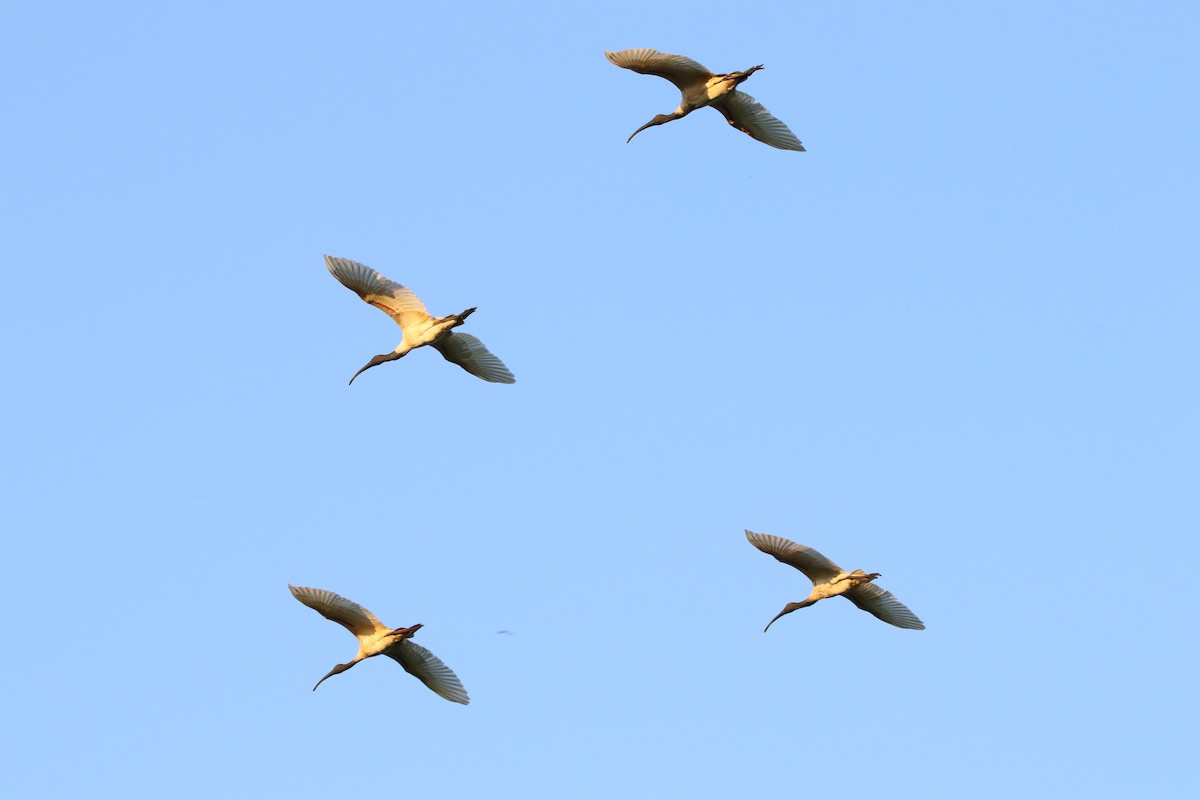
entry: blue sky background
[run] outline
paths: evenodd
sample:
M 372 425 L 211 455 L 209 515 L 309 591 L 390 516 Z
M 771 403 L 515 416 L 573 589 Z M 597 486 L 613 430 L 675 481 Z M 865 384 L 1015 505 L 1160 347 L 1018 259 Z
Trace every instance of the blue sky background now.
M 625 3 L 27 3 L 0 10 L 4 258 L 3 576 L 14 607 L 3 618 L 3 785 L 24 797 L 331 797 L 353 792 L 460 798 L 820 797 L 859 791 L 888 797 L 1139 796 L 1194 787 L 1200 380 L 1197 369 L 1200 14 L 1191 3 Z M 395 346 L 400 330 L 326 274 L 323 253 L 354 258 L 411 287 L 437 315 L 479 306 L 467 325 L 518 375 L 514 387 L 480 382 L 426 350 L 345 383 L 366 360 Z M 611 66 L 602 51 L 637 47 L 686 54 L 720 73 L 766 64 L 744 87 L 792 128 L 810 152 L 782 152 L 750 140 L 707 109 L 624 142 L 636 127 L 679 103 L 670 83 Z M 425 623 L 417 638 L 456 670 L 473 698 L 466 708 L 439 699 L 385 658 L 309 689 L 330 667 L 354 655 L 353 637 L 292 599 L 287 582 L 343 593 L 395 626 Z M 924 633 L 894 629 L 836 599 L 761 627 L 808 583 L 745 542 L 743 528 L 782 535 L 872 572 L 929 625 Z

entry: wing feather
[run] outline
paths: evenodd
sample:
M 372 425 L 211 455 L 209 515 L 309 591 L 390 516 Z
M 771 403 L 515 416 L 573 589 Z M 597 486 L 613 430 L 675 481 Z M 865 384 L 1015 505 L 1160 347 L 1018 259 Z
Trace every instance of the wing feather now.
M 784 123 L 775 117 L 763 106 L 751 96 L 735 89 L 715 101 L 710 105 L 721 112 L 732 126 L 761 142 L 780 149 L 799 151 L 806 150 L 801 142 Z
M 757 533 L 746 530 L 746 535 L 751 544 L 780 561 L 794 567 L 806 575 L 814 584 L 826 582 L 843 571 L 836 564 L 812 548 L 794 542 L 779 536 Z
M 613 52 L 606 51 L 605 56 L 612 64 L 643 74 L 655 75 L 669 80 L 682 92 L 689 88 L 694 88 L 698 81 L 701 85 L 713 75 L 707 68 L 686 56 L 669 54 L 648 48 L 640 48 Z
M 331 591 L 313 588 L 288 585 L 294 597 L 305 605 L 317 611 L 323 616 L 344 626 L 354 635 L 360 638 L 391 630 L 385 626 L 369 611 L 357 604 Z
M 438 658 L 425 648 L 410 640 L 403 640 L 385 650 L 384 654 L 396 660 L 405 670 L 419 679 L 430 689 L 445 699 L 465 705 L 469 703 L 469 697 L 457 675 Z
M 470 373 L 486 381 L 510 384 L 515 383 L 515 377 L 498 357 L 491 353 L 477 337 L 466 333 L 450 331 L 432 344 L 447 361 L 458 365 Z
M 353 260 L 333 257 L 326 255 L 325 260 L 330 273 L 342 284 L 356 293 L 366 302 L 385 312 L 403 328 L 426 320 L 430 316 L 420 299 L 408 288 L 385 277 L 373 269 Z
M 861 609 L 892 625 L 905 629 L 924 630 L 925 626 L 923 622 L 895 597 L 892 593 L 877 586 L 873 583 L 866 583 L 858 586 L 843 595 Z

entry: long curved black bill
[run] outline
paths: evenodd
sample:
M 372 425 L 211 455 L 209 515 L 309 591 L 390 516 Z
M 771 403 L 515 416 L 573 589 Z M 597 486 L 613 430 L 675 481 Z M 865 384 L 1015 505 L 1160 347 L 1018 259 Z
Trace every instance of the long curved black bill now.
M 353 661 L 349 663 L 336 665 L 332 670 L 319 680 L 317 684 L 312 688 L 314 692 L 327 678 L 345 671 L 352 667 L 357 662 Z
M 400 358 L 401 356 L 395 353 L 376 355 L 351 378 L 348 385 L 351 385 L 357 377 L 365 371 L 380 364 Z
M 789 612 L 785 611 L 782 611 L 772 619 L 764 629 L 764 633 L 767 632 L 773 623 L 783 616 Z
M 627 140 L 627 144 L 640 132 L 650 127 L 663 124 L 670 121 L 681 118 L 683 115 L 675 113 L 663 115 L 659 114 L 650 121 L 636 130 Z

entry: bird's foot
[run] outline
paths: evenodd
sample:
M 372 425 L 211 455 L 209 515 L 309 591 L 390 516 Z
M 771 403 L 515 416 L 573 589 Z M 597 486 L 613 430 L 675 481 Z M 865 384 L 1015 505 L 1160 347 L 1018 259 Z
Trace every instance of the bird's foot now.
M 424 625 L 420 624 L 417 624 L 411 627 L 394 629 L 391 634 L 396 637 L 397 641 L 404 639 L 411 638 Z
M 477 310 L 476 306 L 466 310 L 457 316 L 457 318 L 460 323 L 464 321 L 469 316 Z

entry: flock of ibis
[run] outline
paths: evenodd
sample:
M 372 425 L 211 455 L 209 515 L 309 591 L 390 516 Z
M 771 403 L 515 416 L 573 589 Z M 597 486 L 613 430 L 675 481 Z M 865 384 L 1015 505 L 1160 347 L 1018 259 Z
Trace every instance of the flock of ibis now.
M 447 360 L 486 382 L 514 384 L 514 373 L 475 336 L 456 330 L 477 308 L 442 317 L 432 317 L 413 291 L 354 260 L 325 256 L 325 263 L 333 277 L 369 304 L 388 314 L 402 330 L 402 339 L 392 352 L 375 356 L 351 377 L 350 384 L 367 369 L 401 358 L 428 344 Z M 604 53 L 610 63 L 639 73 L 659 76 L 673 83 L 681 93 L 681 104 L 671 113 L 658 115 L 629 135 L 628 142 L 645 129 L 679 119 L 707 105 L 719 111 L 731 126 L 766 144 L 783 150 L 804 151 L 804 146 L 789 128 L 738 86 L 764 66 L 760 65 L 738 72 L 715 74 L 691 58 L 644 48 Z M 445 700 L 467 705 L 469 697 L 457 675 L 430 651 L 411 640 L 423 624 L 390 629 L 365 608 L 331 591 L 288 585 L 295 599 L 348 629 L 358 639 L 359 650 L 351 661 L 336 665 L 313 687 L 373 656 L 387 655 Z M 923 630 L 923 622 L 889 592 L 874 584 L 880 573 L 847 572 L 814 549 L 778 536 L 744 531 L 751 545 L 802 572 L 813 584 L 806 600 L 788 603 L 764 628 L 764 632 L 781 617 L 830 597 L 842 596 L 881 620 L 899 628 Z

